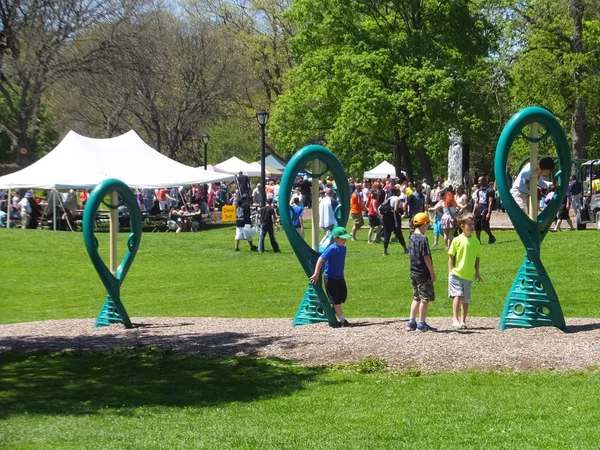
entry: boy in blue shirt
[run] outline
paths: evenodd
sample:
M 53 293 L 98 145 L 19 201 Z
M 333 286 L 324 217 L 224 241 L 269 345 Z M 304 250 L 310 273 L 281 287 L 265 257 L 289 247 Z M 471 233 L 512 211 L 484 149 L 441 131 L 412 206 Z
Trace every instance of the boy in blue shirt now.
M 292 206 L 290 212 L 290 217 L 292 221 L 292 225 L 296 228 L 301 236 L 304 237 L 303 216 L 303 208 L 299 205 L 300 201 L 299 198 L 295 197 L 292 202 Z
M 321 270 L 324 264 L 324 282 L 327 294 L 333 307 L 335 313 L 339 320 L 340 326 L 349 328 L 350 324 L 345 318 L 342 309 L 342 304 L 347 300 L 347 289 L 344 277 L 344 270 L 346 254 L 346 249 L 345 242 L 352 236 L 342 227 L 335 227 L 332 232 L 334 243 L 328 247 L 321 255 L 318 260 L 316 265 L 314 274 L 310 277 L 310 281 L 315 285 L 318 281 Z

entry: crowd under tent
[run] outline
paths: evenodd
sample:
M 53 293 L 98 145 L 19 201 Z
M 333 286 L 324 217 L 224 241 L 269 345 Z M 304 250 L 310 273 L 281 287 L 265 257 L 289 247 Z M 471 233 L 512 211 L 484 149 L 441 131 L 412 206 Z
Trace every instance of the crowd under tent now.
M 49 153 L 32 165 L 15 173 L 0 177 L 0 189 L 6 189 L 10 190 L 29 188 L 49 189 L 53 192 L 63 189 L 91 189 L 107 178 L 115 178 L 121 180 L 131 188 L 156 188 L 209 183 L 232 180 L 232 176 L 225 173 L 205 171 L 179 163 L 158 152 L 144 142 L 136 132 L 132 130 L 120 136 L 103 139 L 89 138 L 70 131 L 60 143 Z

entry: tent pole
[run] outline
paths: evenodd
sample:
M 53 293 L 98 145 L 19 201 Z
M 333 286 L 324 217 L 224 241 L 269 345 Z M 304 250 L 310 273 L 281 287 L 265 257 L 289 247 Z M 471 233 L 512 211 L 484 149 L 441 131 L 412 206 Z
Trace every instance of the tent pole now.
M 53 231 L 57 231 L 57 203 L 56 205 L 58 198 L 58 192 L 55 188 L 52 190 L 53 208 Z
M 64 215 L 66 216 L 66 211 L 64 205 L 64 204 L 61 197 L 59 196 L 58 195 L 58 199 L 60 203 L 60 205 Z M 66 221 L 68 226 L 70 230 L 70 231 L 74 231 L 67 217 L 67 219 Z
M 110 202 L 111 206 L 110 213 L 110 269 L 112 274 L 116 276 L 117 272 L 117 255 L 118 221 L 118 196 L 117 192 L 112 191 L 110 195 Z
M 11 208 L 12 202 L 11 192 L 11 188 L 8 189 L 7 206 L 7 222 L 6 226 L 8 230 L 10 227 Z
M 311 193 L 312 199 L 312 247 L 314 251 L 319 251 L 319 183 L 319 179 L 313 174 L 317 174 L 319 169 L 319 160 L 315 158 L 312 162 L 312 171 L 313 175 L 312 180 L 312 189 Z

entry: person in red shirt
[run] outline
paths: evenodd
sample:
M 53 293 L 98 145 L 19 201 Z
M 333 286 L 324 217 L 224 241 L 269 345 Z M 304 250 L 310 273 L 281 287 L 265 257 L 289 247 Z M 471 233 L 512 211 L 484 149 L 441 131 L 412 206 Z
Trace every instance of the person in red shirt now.
M 381 222 L 378 209 L 379 207 L 378 196 L 379 198 L 379 193 L 378 189 L 374 189 L 368 200 L 367 214 L 369 222 L 368 244 L 372 244 L 373 242 L 380 243 L 381 239 L 378 237 L 381 229 Z M 374 239 L 372 242 L 373 234 L 374 232 Z
M 352 241 L 356 241 L 356 234 L 357 230 L 361 228 L 364 224 L 364 220 L 362 214 L 363 211 L 366 210 L 363 200 L 360 195 L 362 188 L 361 184 L 357 183 L 355 186 L 355 191 L 351 195 L 351 201 L 350 214 L 353 221 L 353 227 L 351 231 L 351 235 Z
M 87 190 L 83 190 L 79 193 L 80 205 L 80 209 L 84 209 L 85 207 L 85 205 L 88 199 L 88 192 Z

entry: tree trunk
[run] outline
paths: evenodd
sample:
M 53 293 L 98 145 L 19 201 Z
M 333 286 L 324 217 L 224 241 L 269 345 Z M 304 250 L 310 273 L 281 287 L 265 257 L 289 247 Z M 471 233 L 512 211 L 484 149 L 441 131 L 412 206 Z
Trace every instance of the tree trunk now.
M 393 162 L 396 172 L 396 176 L 400 179 L 402 164 L 402 154 L 399 143 L 400 143 L 400 137 L 399 133 L 396 129 L 394 133 L 395 135 L 395 139 L 396 143 L 393 149 L 393 158 L 394 162 Z
M 462 167 L 462 171 L 463 179 L 465 173 L 470 171 L 470 143 L 468 142 L 463 142 L 463 148 Z
M 398 152 L 401 158 L 404 162 L 406 176 L 409 180 L 413 181 L 413 170 L 412 161 L 408 145 L 406 136 L 398 136 L 396 147 L 396 152 Z M 400 168 L 397 166 L 397 176 L 400 172 L 399 173 Z
M 429 185 L 433 184 L 433 174 L 432 169 L 431 160 L 424 146 L 419 149 L 419 153 L 420 163 L 421 167 L 420 180 L 426 179 Z
M 588 132 L 586 112 L 586 104 L 584 99 L 578 96 L 575 100 L 572 117 L 571 130 L 573 145 L 572 151 L 573 157 L 580 158 L 587 158 L 587 151 L 586 146 L 588 142 Z M 570 0 L 570 14 L 574 22 L 573 34 L 571 40 L 571 49 L 574 55 L 583 53 L 583 28 L 582 21 L 584 10 L 584 0 Z M 575 71 L 575 80 L 578 86 L 582 81 L 583 75 L 586 70 L 585 66 L 578 66 Z

